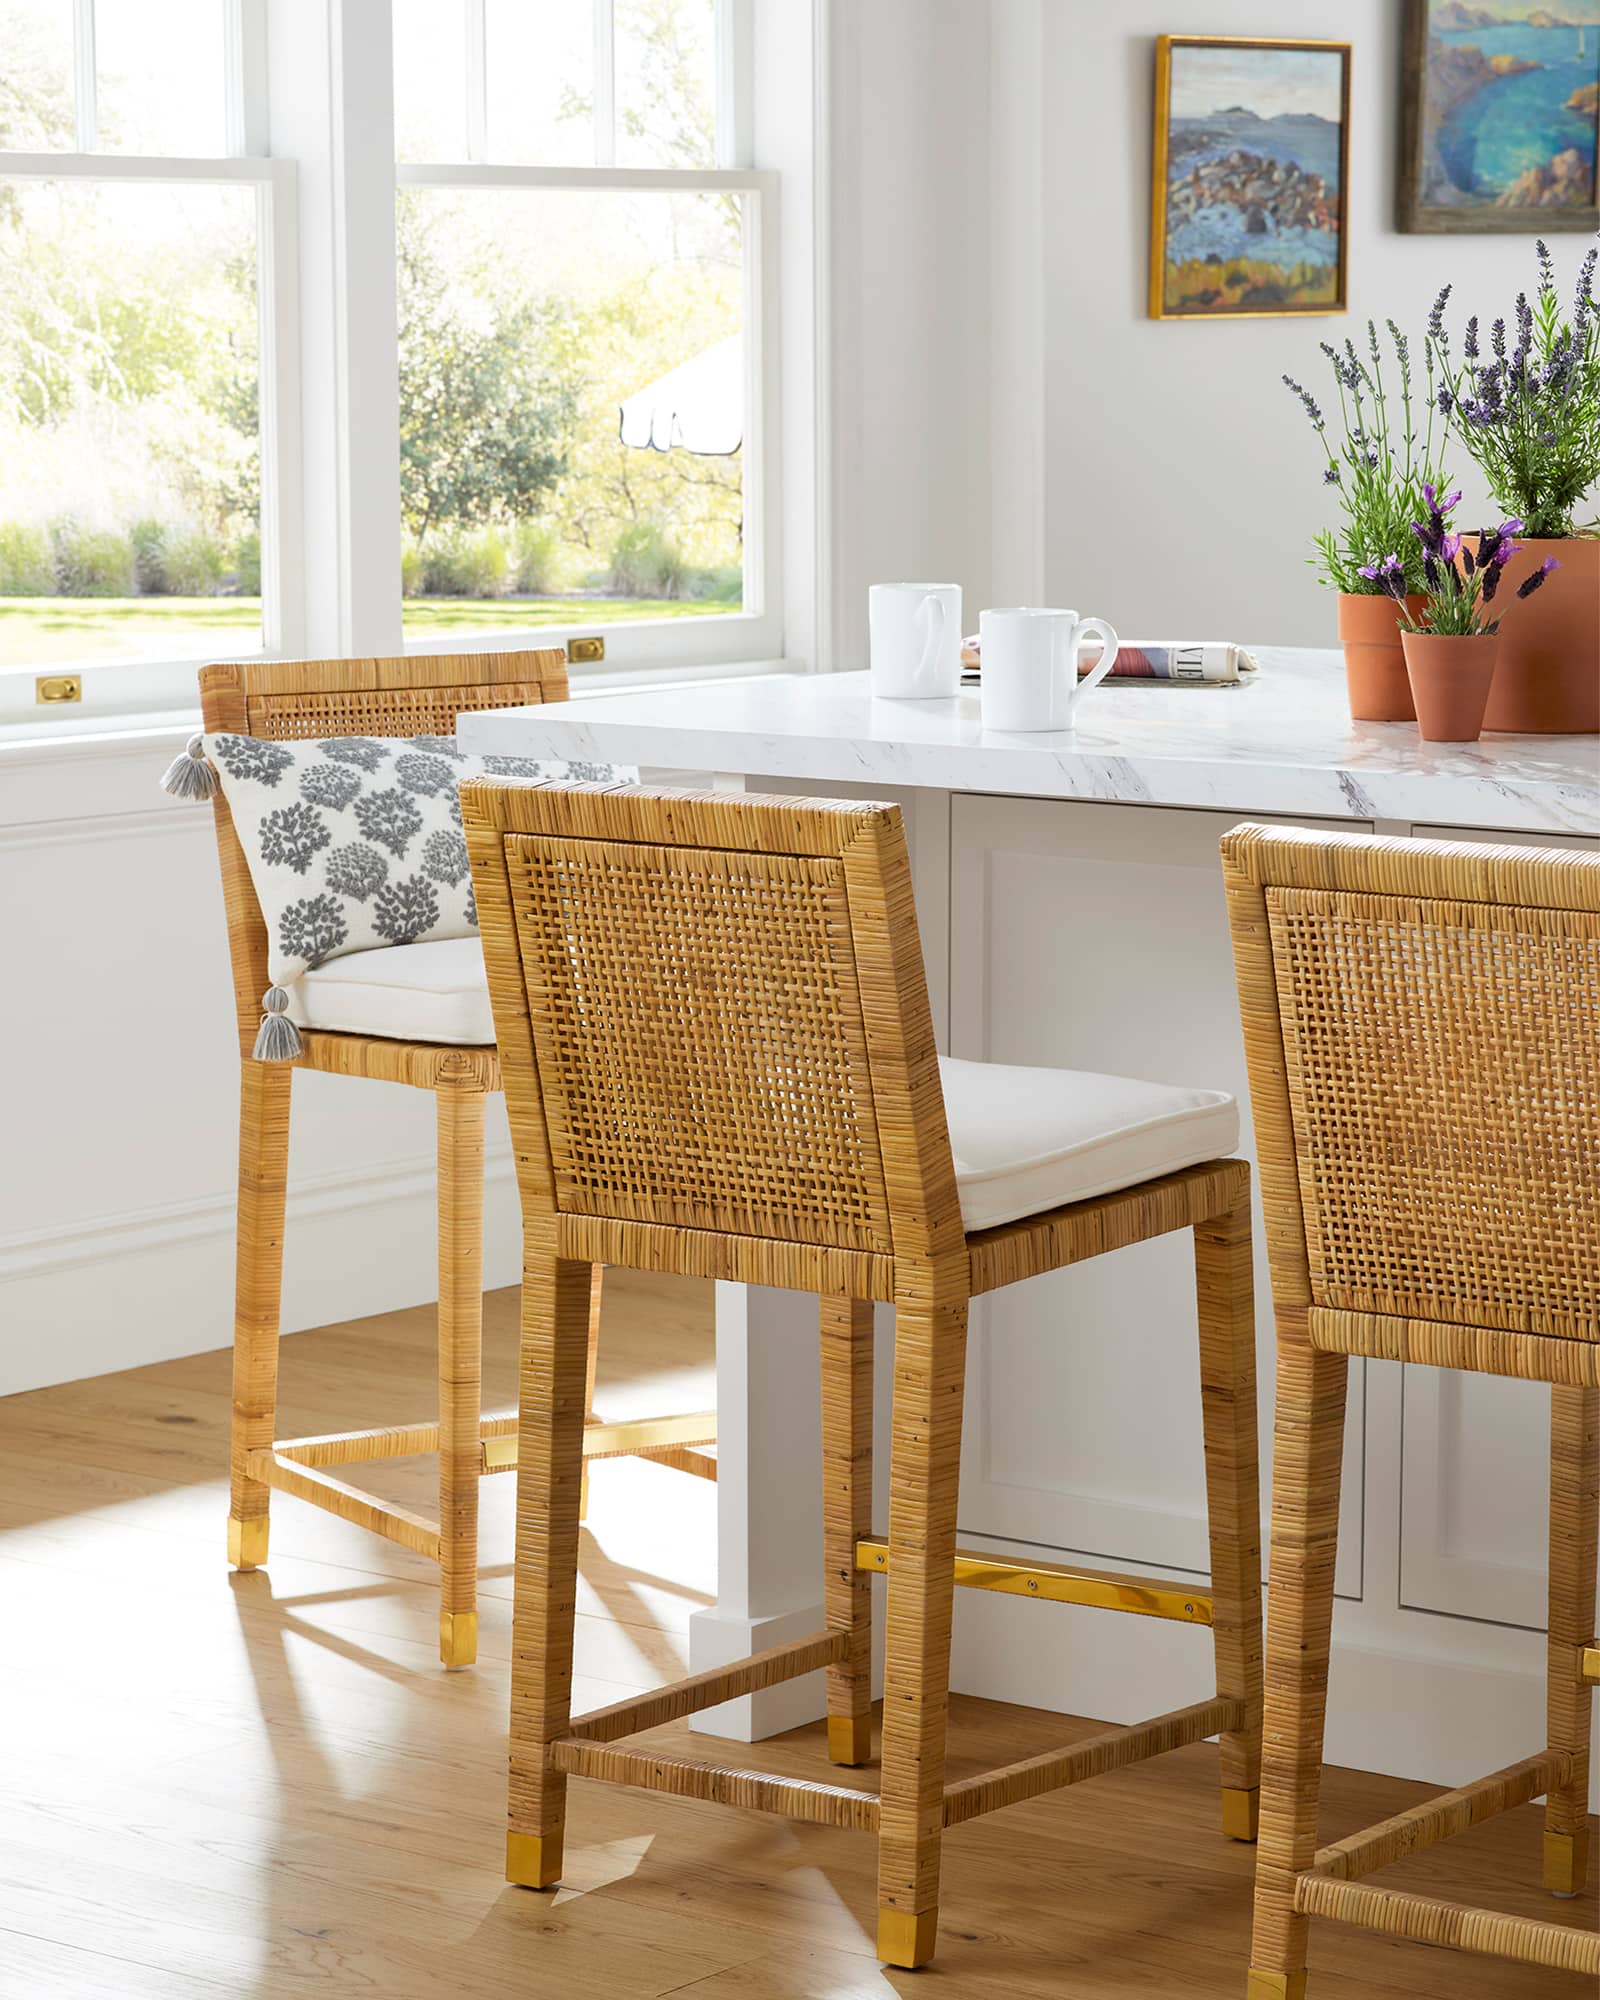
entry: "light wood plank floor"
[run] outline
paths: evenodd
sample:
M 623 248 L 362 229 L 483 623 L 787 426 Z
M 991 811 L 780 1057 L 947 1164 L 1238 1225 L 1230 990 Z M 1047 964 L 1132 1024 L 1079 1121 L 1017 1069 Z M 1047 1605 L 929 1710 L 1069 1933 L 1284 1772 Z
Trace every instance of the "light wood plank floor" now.
M 476 1999 L 693 1995 L 699 2000 L 846 2000 L 918 1989 L 962 2000 L 1243 1995 L 1252 1854 L 1215 1834 L 1214 1752 L 1203 1746 L 956 1830 L 947 1841 L 942 1955 L 928 1974 L 884 1974 L 872 1955 L 874 1848 L 866 1837 L 574 1781 L 566 1888 L 550 1898 L 501 1882 L 512 1480 L 486 1480 L 481 1667 L 449 1677 L 436 1668 L 432 1571 L 417 1558 L 278 1495 L 270 1572 L 231 1578 L 223 1561 L 228 1365 L 219 1353 L 0 1401 L 0 1578 L 8 1603 L 0 1789 L 0 1994 L 7 2000 Z M 597 1467 L 582 1563 L 577 1704 L 594 1706 L 683 1671 L 688 1615 L 714 1596 L 714 1488 L 655 1467 L 622 1460 Z M 281 1434 L 419 1417 L 432 1407 L 431 1315 L 419 1309 L 287 1340 Z M 599 1405 L 610 1416 L 710 1403 L 709 1288 L 612 1274 Z M 1313 2000 L 1590 2000 L 1589 1982 L 1322 1928 L 1315 1935 Z M 1420 1888 L 1594 1927 L 1597 1909 L 1554 1903 L 1538 1890 L 1540 1814 L 1532 1807 L 1392 1872 Z M 1071 1737 L 1078 1727 L 1050 1714 L 957 1698 L 953 1770 L 985 1768 Z M 1422 1787 L 1341 1771 L 1329 1779 L 1329 1839 L 1425 1795 Z M 514 1377 L 514 1294 L 488 1300 L 487 1399 L 508 1406 Z M 818 1729 L 727 1755 L 797 1773 L 825 1768 Z M 376 1470 L 373 1486 L 430 1506 L 430 1462 Z

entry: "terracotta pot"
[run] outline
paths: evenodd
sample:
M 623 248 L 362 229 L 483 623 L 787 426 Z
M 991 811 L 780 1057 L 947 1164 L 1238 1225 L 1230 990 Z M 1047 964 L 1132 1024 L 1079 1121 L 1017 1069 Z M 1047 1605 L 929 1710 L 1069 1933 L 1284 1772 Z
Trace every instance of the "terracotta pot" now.
M 1401 606 L 1386 596 L 1338 594 L 1338 629 L 1344 652 L 1350 710 L 1353 720 L 1412 721 L 1416 717 L 1400 639 L 1398 620 Z M 1417 595 L 1407 599 L 1407 608 L 1414 614 L 1425 600 Z
M 1484 725 L 1488 730 L 1539 733 L 1600 732 L 1600 537 L 1528 541 L 1507 566 L 1494 606 L 1501 615 L 1499 660 Z M 1532 597 L 1518 602 L 1514 593 L 1526 576 L 1552 555 L 1560 565 Z
M 1439 742 L 1468 742 L 1480 737 L 1501 644 L 1499 635 L 1464 636 L 1406 632 L 1402 635 L 1404 655 L 1422 739 Z

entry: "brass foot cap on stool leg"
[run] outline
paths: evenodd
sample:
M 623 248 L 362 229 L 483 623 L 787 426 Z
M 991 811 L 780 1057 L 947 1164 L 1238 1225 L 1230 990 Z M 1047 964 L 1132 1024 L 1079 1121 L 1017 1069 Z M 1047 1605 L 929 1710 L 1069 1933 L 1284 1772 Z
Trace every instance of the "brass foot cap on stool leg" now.
M 506 1847 L 506 1879 L 512 1884 L 538 1890 L 552 1889 L 559 1884 L 563 1859 L 563 1830 L 551 1834 L 537 1835 L 508 1831 Z
M 878 1921 L 877 1958 L 884 1963 L 911 1970 L 929 1962 L 934 1954 L 938 1921 L 937 1908 L 912 1914 L 889 1908 L 880 1908 Z
M 1287 1974 L 1253 1970 L 1249 1971 L 1246 2000 L 1306 2000 L 1307 1972 L 1303 1970 Z
M 439 1647 L 442 1664 L 449 1669 L 465 1668 L 474 1664 L 477 1657 L 478 1635 L 478 1616 L 477 1612 L 457 1613 L 441 1612 L 439 1622 Z
M 1574 1899 L 1582 1894 L 1587 1881 L 1589 1840 L 1588 1829 L 1573 1835 L 1545 1833 L 1543 1849 L 1544 1859 L 1544 1885 L 1551 1894 L 1563 1899 Z
M 1222 1788 L 1222 1830 L 1227 1838 L 1251 1844 L 1257 1840 L 1259 1829 L 1259 1788 L 1246 1790 Z
M 834 1765 L 851 1767 L 869 1763 L 871 1755 L 871 1716 L 843 1717 L 829 1716 L 827 1720 L 828 1759 Z
M 270 1520 L 264 1516 L 244 1521 L 230 1515 L 228 1519 L 227 1542 L 227 1558 L 230 1565 L 241 1570 L 250 1570 L 266 1563 L 268 1554 Z

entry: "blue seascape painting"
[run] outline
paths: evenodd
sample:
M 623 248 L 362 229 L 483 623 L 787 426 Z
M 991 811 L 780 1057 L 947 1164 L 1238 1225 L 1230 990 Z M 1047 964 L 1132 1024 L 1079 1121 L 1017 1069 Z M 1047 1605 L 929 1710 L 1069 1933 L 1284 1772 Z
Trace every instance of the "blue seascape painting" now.
M 1163 308 L 1169 314 L 1329 310 L 1339 303 L 1345 60 L 1343 48 L 1280 44 L 1185 43 L 1175 40 L 1171 48 L 1167 135 Z
M 1600 119 L 1600 0 L 1557 0 L 1555 5 L 1533 5 L 1530 0 L 1428 0 L 1422 127 L 1421 201 L 1434 208 L 1492 207 L 1541 211 L 1593 207 L 1596 200 L 1597 123 Z

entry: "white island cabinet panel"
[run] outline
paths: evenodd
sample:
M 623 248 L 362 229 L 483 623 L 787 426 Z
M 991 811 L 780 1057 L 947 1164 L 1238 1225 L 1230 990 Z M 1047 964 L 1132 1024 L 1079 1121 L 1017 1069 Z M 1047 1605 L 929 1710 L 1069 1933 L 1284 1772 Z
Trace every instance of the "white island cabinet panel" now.
M 952 804 L 951 1044 L 954 1055 L 1006 1063 L 1056 1065 L 1229 1090 L 1241 1100 L 1244 1146 L 1251 1151 L 1247 1080 L 1217 842 L 1238 815 L 960 796 Z M 966 1540 L 1027 1542 L 1042 1552 L 1201 1574 L 1209 1571 L 1191 1237 L 1182 1233 L 1015 1287 L 975 1305 L 960 1526 Z M 1364 1362 L 1353 1363 L 1338 1585 L 1343 1596 L 1360 1597 Z M 1270 1431 L 1273 1337 L 1270 1293 L 1258 1199 L 1255 1225 L 1264 1468 Z
M 1400 1602 L 1405 1609 L 1522 1627 L 1539 1633 L 1546 1629 L 1549 1390 L 1545 1385 L 1410 1366 L 1402 1369 L 1401 1446 Z M 1525 833 L 1417 824 L 1413 836 L 1544 849 L 1595 849 L 1600 843 L 1580 836 L 1558 839 Z

